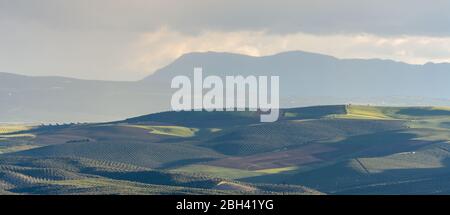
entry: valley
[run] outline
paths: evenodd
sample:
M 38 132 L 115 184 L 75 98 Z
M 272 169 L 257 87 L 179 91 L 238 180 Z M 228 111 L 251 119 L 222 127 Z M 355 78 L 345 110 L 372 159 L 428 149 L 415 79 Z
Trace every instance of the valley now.
M 258 112 L 162 112 L 113 122 L 48 125 L 0 125 L 0 193 L 9 194 L 276 194 L 438 194 L 449 194 L 450 159 L 450 109 L 443 107 L 387 107 L 360 105 L 331 105 L 281 109 L 279 121 L 272 123 L 260 123 Z

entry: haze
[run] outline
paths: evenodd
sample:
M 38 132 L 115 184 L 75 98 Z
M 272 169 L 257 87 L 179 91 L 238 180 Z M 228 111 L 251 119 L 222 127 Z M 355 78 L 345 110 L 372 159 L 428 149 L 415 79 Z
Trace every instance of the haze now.
M 315 1 L 244 1 L 225 1 L 125 0 L 110 1 L 106 0 L 84 0 L 70 1 L 48 0 L 35 1 L 19 0 L 0 0 L 0 72 L 7 72 L 16 74 L 62 76 L 86 79 L 117 80 L 139 80 L 171 62 L 183 54 L 195 51 L 209 51 L 230 52 L 258 56 L 268 55 L 291 50 L 300 50 L 327 54 L 342 58 L 377 58 L 390 59 L 415 64 L 423 64 L 427 62 L 450 62 L 450 1 L 440 0 L 431 2 L 414 0 L 391 0 L 365 1 L 351 0 L 332 2 L 323 0 Z

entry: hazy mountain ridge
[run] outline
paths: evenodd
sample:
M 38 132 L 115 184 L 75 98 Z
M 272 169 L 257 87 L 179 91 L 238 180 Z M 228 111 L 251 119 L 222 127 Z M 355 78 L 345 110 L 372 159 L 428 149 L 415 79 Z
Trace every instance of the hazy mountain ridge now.
M 166 67 L 147 77 L 144 81 L 170 81 L 174 75 L 192 75 L 193 67 L 202 66 L 204 75 L 216 75 L 220 76 L 231 75 L 279 75 L 283 96 L 310 96 L 353 97 L 364 96 L 368 97 L 381 96 L 411 96 L 435 98 L 437 92 L 449 89 L 445 83 L 450 79 L 450 64 L 437 64 L 413 65 L 389 60 L 371 59 L 340 59 L 329 56 L 298 51 L 291 51 L 263 57 L 253 57 L 235 54 L 211 52 L 201 53 L 192 53 L 184 55 Z M 440 97 L 450 98 L 450 93 L 440 94 Z
M 110 121 L 169 109 L 171 94 L 174 90 L 170 88 L 170 80 L 176 75 L 192 75 L 194 67 L 203 67 L 204 75 L 212 74 L 221 76 L 230 75 L 280 75 L 280 94 L 282 107 L 307 106 L 311 105 L 353 103 L 385 105 L 450 105 L 450 87 L 447 83 L 450 78 L 450 64 L 436 64 L 414 65 L 388 60 L 368 59 L 340 59 L 330 56 L 298 51 L 291 51 L 268 56 L 254 57 L 237 54 L 211 52 L 186 54 L 141 81 L 131 82 L 93 81 L 59 77 L 31 77 L 4 73 L 0 73 L 0 122 L 45 122 Z

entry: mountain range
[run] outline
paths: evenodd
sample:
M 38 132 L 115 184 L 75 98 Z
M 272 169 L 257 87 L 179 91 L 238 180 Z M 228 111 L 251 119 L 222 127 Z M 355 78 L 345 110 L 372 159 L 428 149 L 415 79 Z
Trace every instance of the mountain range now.
M 156 71 L 142 80 L 125 82 L 84 80 L 60 77 L 32 77 L 0 72 L 0 123 L 44 123 L 113 121 L 133 116 L 170 110 L 170 99 L 173 91 L 170 87 L 170 80 L 177 75 L 192 76 L 194 67 L 202 67 L 204 75 L 246 75 L 280 75 L 280 101 L 282 107 L 351 103 L 381 105 L 405 106 L 420 105 L 439 106 L 450 105 L 450 86 L 447 82 L 450 78 L 450 63 L 414 65 L 389 60 L 369 59 L 340 59 L 330 56 L 299 51 L 290 51 L 269 56 L 257 57 L 227 53 L 207 52 L 185 54 L 170 64 Z

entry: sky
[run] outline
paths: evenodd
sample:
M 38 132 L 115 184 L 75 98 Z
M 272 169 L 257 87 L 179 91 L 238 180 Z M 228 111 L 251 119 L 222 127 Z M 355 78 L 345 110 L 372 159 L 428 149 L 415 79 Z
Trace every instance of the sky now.
M 5 72 L 29 75 L 44 75 L 72 77 L 85 79 L 134 81 L 141 79 L 186 53 L 207 51 L 230 52 L 258 56 L 270 55 L 285 51 L 299 50 L 326 54 L 341 58 L 373 58 L 390 59 L 415 64 L 450 62 L 450 1 L 446 0 L 427 1 L 423 0 L 343 0 L 339 1 L 321 0 L 310 1 L 302 0 L 245 0 L 75 0 L 0 0 L 0 72 Z

